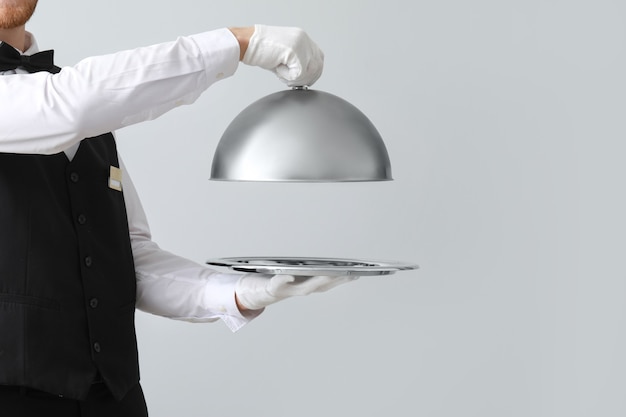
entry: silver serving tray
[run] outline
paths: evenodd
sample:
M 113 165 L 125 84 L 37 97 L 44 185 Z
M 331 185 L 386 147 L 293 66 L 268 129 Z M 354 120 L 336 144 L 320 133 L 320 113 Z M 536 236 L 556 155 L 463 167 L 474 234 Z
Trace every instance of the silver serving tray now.
M 279 275 L 316 276 L 320 275 L 329 276 L 344 276 L 348 275 L 363 276 L 391 275 L 398 271 L 418 269 L 418 265 L 404 262 L 388 261 L 377 261 L 350 259 L 295 257 L 231 257 L 207 260 L 206 264 L 215 266 L 226 267 L 232 270 L 241 272 Z

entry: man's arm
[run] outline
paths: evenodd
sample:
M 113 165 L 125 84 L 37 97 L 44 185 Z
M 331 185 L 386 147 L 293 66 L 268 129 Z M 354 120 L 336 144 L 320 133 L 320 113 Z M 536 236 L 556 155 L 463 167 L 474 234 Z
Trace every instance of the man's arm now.
M 58 74 L 41 73 L 0 76 L 0 152 L 51 154 L 59 152 L 77 143 L 84 138 L 94 136 L 147 120 L 153 119 L 178 106 L 192 103 L 213 83 L 232 75 L 238 69 L 239 45 L 232 33 L 227 28 L 181 38 L 175 41 L 86 59 L 71 67 L 66 67 Z
M 238 307 L 235 298 L 235 288 L 242 275 L 234 273 L 220 273 L 207 267 L 161 249 L 152 239 L 147 219 L 139 198 L 131 179 L 121 159 L 123 189 L 127 212 L 130 236 L 137 279 L 137 309 L 157 315 L 174 319 L 193 322 L 211 322 L 221 319 L 231 330 L 236 331 L 261 313 L 259 311 L 241 311 Z
M 324 54 L 302 29 L 256 25 L 256 27 L 223 29 L 180 38 L 174 41 L 86 59 L 71 67 L 64 67 L 59 74 L 40 73 L 11 75 L 0 77 L 0 145 L 0 152 L 48 154 L 58 153 L 85 139 L 140 122 L 153 119 L 178 106 L 193 103 L 211 84 L 235 74 L 240 58 L 243 63 L 271 70 L 287 85 L 311 85 L 321 75 Z

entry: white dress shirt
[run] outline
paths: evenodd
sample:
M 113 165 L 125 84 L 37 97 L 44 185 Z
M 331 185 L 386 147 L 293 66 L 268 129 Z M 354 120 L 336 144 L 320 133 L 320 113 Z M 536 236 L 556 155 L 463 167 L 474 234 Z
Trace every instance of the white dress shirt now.
M 235 74 L 239 60 L 239 45 L 229 29 L 221 29 L 181 38 L 175 41 L 112 54 L 84 59 L 74 66 L 64 67 L 58 75 L 41 72 L 30 74 L 20 69 L 0 73 L 0 134 L 0 153 L 53 154 L 64 151 L 71 161 L 82 140 L 140 122 L 153 119 L 178 106 L 193 103 L 212 83 Z M 208 322 L 220 319 L 234 332 L 254 317 L 242 315 L 236 306 L 234 287 L 241 275 L 217 272 L 204 266 L 162 250 L 152 240 L 147 220 L 135 188 L 120 158 L 123 175 L 122 181 L 137 279 L 137 309 L 174 319 L 196 322 Z M 24 54 L 29 55 L 39 50 L 33 35 L 28 34 L 31 42 Z

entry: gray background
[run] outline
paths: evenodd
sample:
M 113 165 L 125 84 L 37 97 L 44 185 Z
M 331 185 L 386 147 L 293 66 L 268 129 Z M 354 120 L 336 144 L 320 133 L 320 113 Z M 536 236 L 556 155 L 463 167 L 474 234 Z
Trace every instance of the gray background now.
M 355 184 L 262 184 L 209 182 L 211 156 L 225 127 L 239 111 L 256 99 L 285 87 L 268 71 L 242 66 L 236 75 L 212 87 L 195 105 L 175 110 L 157 120 L 118 132 L 118 144 L 143 200 L 157 242 L 165 248 L 202 263 L 210 257 L 261 255 L 322 256 L 401 260 L 419 263 L 422 269 L 386 277 L 364 278 L 329 293 L 285 301 L 268 309 L 264 315 L 234 335 L 222 324 L 188 324 L 137 313 L 143 383 L 152 416 L 454 416 L 625 416 L 626 367 L 624 249 L 626 237 L 624 176 L 626 6 L 623 1 L 529 0 L 355 1 L 217 1 L 111 0 L 107 1 L 43 0 L 30 26 L 42 48 L 55 47 L 59 63 L 72 64 L 87 56 L 170 40 L 178 36 L 231 25 L 265 24 L 302 26 L 327 54 L 325 72 L 315 88 L 336 94 L 356 105 L 375 123 L 385 140 L 393 164 L 394 182 Z

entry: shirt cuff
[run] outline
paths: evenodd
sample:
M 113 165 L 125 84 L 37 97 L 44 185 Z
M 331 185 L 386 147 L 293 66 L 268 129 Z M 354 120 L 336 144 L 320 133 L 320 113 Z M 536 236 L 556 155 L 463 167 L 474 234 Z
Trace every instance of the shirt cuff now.
M 235 288 L 237 283 L 243 275 L 233 274 L 222 274 L 216 273 L 211 276 L 215 282 L 219 282 L 219 285 L 212 285 L 210 289 L 204 293 L 203 301 L 205 306 L 212 306 L 212 311 L 220 314 L 220 319 L 234 332 L 238 330 L 253 319 L 261 314 L 264 310 L 246 311 L 244 315 L 237 306 L 235 298 Z
M 235 72 L 239 64 L 240 48 L 237 40 L 230 30 L 226 28 L 224 28 L 189 36 L 196 44 L 201 52 L 209 80 L 218 80 L 232 76 Z

